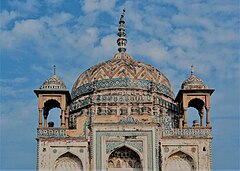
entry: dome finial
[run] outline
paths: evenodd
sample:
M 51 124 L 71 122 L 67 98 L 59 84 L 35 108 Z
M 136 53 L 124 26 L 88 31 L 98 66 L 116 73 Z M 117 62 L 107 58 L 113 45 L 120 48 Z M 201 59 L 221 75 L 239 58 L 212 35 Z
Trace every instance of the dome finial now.
M 193 77 L 194 73 L 194 67 L 195 66 L 191 65 L 191 74 Z
M 56 75 L 56 65 L 53 65 L 54 75 Z
M 118 29 L 119 33 L 118 31 L 118 37 L 119 37 L 117 41 L 118 46 L 118 50 L 121 54 L 121 51 L 123 54 L 126 50 L 127 39 L 124 37 L 126 36 L 124 23 L 125 23 L 124 19 L 125 13 L 125 9 L 123 9 L 120 19 L 119 24 L 120 24 Z

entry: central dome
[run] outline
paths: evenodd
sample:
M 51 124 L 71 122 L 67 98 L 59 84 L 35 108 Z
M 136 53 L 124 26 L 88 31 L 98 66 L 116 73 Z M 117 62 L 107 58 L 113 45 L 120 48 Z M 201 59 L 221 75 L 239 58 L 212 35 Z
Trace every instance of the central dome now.
M 153 67 L 140 61 L 134 60 L 131 56 L 126 53 L 126 46 L 127 42 L 124 23 L 124 10 L 119 22 L 118 34 L 119 38 L 117 40 L 119 54 L 118 52 L 112 59 L 102 63 L 96 65 L 90 68 L 81 74 L 76 81 L 72 89 L 72 96 L 73 100 L 77 99 L 85 94 L 91 93 L 95 91 L 102 90 L 113 90 L 120 89 L 137 90 L 152 91 L 157 92 L 166 96 L 173 100 L 174 99 L 174 95 L 172 87 L 169 81 L 160 71 Z
M 174 98 L 173 90 L 171 85 L 168 79 L 158 70 L 152 66 L 139 61 L 133 59 L 126 53 L 118 53 L 112 59 L 102 63 L 96 65 L 90 68 L 81 74 L 76 81 L 72 89 L 72 97 L 73 99 L 78 96 L 89 92 L 96 88 L 99 89 L 115 89 L 120 88 L 145 89 L 149 89 L 149 85 L 150 86 L 157 91 L 169 97 Z

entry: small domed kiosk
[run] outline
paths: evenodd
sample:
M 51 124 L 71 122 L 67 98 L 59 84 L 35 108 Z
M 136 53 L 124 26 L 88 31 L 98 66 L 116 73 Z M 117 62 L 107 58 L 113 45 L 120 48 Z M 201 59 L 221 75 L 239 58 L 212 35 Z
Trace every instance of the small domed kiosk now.
M 180 113 L 182 117 L 179 121 L 180 128 L 185 127 L 183 128 L 187 128 L 188 126 L 187 109 L 190 107 L 197 109 L 200 117 L 200 126 L 203 127 L 204 125 L 203 121 L 204 113 L 204 107 L 206 111 L 206 126 L 211 128 L 210 123 L 210 97 L 214 90 L 209 88 L 208 86 L 204 84 L 203 80 L 195 76 L 194 72 L 194 68 L 195 67 L 191 66 L 191 73 L 190 77 L 185 80 L 182 84 L 181 89 L 178 93 L 177 98 L 176 96 L 176 101 L 179 105 L 180 111 Z

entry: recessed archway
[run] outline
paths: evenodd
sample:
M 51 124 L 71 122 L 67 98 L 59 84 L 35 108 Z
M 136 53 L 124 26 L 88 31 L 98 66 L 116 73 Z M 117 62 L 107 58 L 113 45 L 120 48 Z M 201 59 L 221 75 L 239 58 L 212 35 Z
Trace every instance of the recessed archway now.
M 142 171 L 143 169 L 141 161 L 139 156 L 136 152 L 129 148 L 125 146 L 122 146 L 111 153 L 108 159 L 108 161 L 107 166 L 108 170 L 113 171 L 125 171 L 123 170 L 130 171 Z
M 187 154 L 180 151 L 177 152 L 171 155 L 167 158 L 165 168 L 164 170 L 167 171 L 195 171 L 196 169 L 193 158 Z
M 76 156 L 69 152 L 66 153 L 62 155 L 58 158 L 56 160 L 54 166 L 54 171 L 83 171 L 83 168 L 81 160 Z

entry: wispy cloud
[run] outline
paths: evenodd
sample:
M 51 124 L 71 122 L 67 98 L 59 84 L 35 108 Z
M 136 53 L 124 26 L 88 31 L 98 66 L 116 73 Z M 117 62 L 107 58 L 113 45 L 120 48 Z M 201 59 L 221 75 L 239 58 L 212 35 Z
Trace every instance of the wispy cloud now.
M 213 153 L 215 162 L 213 164 L 215 169 L 239 169 L 239 165 L 233 164 L 239 156 L 235 150 L 231 161 L 226 160 L 235 149 L 228 147 L 229 152 L 216 150 L 231 145 L 231 141 L 224 141 L 229 137 L 239 137 L 239 120 L 235 120 L 233 125 L 230 121 L 225 122 L 224 117 L 237 118 L 240 112 L 239 107 L 239 55 L 239 4 L 237 0 L 229 1 L 225 0 L 199 1 L 188 2 L 171 0 L 153 1 L 110 1 L 104 0 L 84 1 L 74 0 L 70 2 L 61 0 L 45 1 L 28 0 L 22 1 L 13 0 L 5 3 L 0 14 L 1 26 L 1 60 L 5 64 L 1 73 L 1 99 L 1 120 L 1 125 L 16 123 L 22 131 L 29 131 L 28 139 L 33 139 L 36 130 L 31 130 L 22 122 L 32 123 L 31 128 L 36 124 L 37 116 L 33 115 L 37 110 L 36 98 L 32 90 L 39 87 L 52 73 L 52 65 L 57 64 L 57 73 L 66 83 L 70 91 L 74 82 L 83 71 L 95 64 L 112 58 L 117 51 L 116 45 L 118 22 L 122 8 L 126 8 L 126 29 L 128 41 L 127 51 L 135 59 L 151 64 L 159 69 L 168 77 L 177 93 L 183 80 L 190 76 L 190 65 L 194 65 L 196 69 L 196 75 L 202 78 L 205 83 L 216 90 L 212 97 L 212 107 L 211 111 L 212 121 L 215 136 Z M 17 137 L 15 128 L 9 130 L 12 135 Z M 14 122 L 10 121 L 13 118 L 18 118 Z M 219 166 L 217 162 L 225 163 Z M 14 107 L 8 109 L 9 105 Z M 221 136 L 218 135 L 221 129 Z

